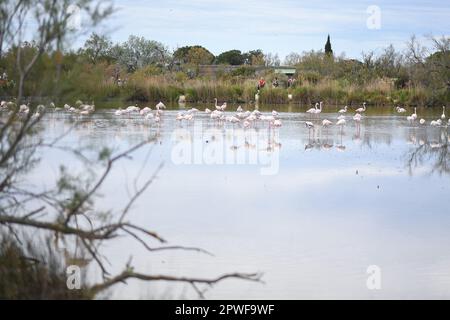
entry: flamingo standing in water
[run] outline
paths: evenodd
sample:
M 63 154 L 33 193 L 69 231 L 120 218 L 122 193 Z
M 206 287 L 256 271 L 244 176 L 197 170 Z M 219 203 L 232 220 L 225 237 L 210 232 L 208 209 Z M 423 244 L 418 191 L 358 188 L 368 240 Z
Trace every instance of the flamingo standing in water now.
M 430 125 L 433 126 L 440 126 L 442 123 L 441 119 L 437 119 L 439 120 L 434 120 L 430 122 Z
M 328 127 L 332 125 L 332 122 L 326 119 L 325 118 L 322 122 L 322 126 L 324 127 Z
M 353 117 L 353 120 L 359 124 L 362 118 L 361 114 L 359 112 L 357 115 L 356 113 Z
M 147 107 L 146 107 L 141 110 L 140 111 L 140 115 L 144 116 L 152 111 L 151 108 Z
M 159 111 L 161 109 L 166 109 L 166 107 L 161 101 L 156 105 L 155 109 Z
M 282 125 L 282 123 L 280 119 L 277 119 L 273 121 L 272 124 L 273 127 L 281 127 Z
M 315 113 L 316 114 L 319 116 L 322 111 L 323 106 L 323 102 L 321 101 L 319 105 L 319 109 L 316 110 Z
M 446 119 L 445 110 L 445 106 L 443 106 L 443 112 L 441 116 L 441 119 L 444 120 Z
M 345 114 L 347 112 L 348 108 L 348 106 L 345 106 L 344 109 L 340 109 L 338 112 L 338 113 L 343 114 Z
M 332 125 L 332 122 L 330 120 L 325 119 L 322 121 L 322 125 L 325 129 L 326 131 L 326 135 L 328 132 L 328 127 Z
M 221 109 L 221 108 L 218 104 L 218 99 L 216 98 L 214 99 L 215 103 L 215 109 L 220 111 Z
M 217 104 L 218 100 L 219 99 L 215 98 L 215 106 L 216 110 L 221 111 L 225 111 L 226 107 L 227 107 L 227 103 L 225 102 L 220 106 Z
M 414 109 L 414 113 L 409 116 L 407 116 L 407 120 L 412 123 L 417 119 L 417 112 L 415 107 Z
M 366 111 L 366 102 L 363 102 L 363 106 L 362 108 L 358 108 L 356 111 L 357 113 L 361 113 Z
M 305 125 L 308 129 L 314 129 L 314 124 L 312 122 L 307 121 L 306 120 Z
M 414 108 L 414 112 L 411 116 L 415 122 L 416 118 L 417 120 L 417 108 Z
M 397 106 L 396 109 L 397 113 L 405 113 L 406 111 L 407 110 L 401 107 Z
M 318 105 L 320 104 L 316 103 L 314 107 L 315 108 L 311 108 L 306 111 L 308 113 L 311 115 L 311 119 L 312 119 L 312 115 L 315 114 L 318 109 Z
M 336 125 L 341 127 L 341 134 L 343 130 L 343 126 L 347 125 L 346 124 L 346 120 L 345 119 L 341 119 L 337 121 Z
M 309 137 L 310 139 L 311 131 L 312 129 L 314 133 L 315 128 L 314 124 L 312 122 L 306 121 L 305 124 L 306 128 L 308 128 L 309 132 Z

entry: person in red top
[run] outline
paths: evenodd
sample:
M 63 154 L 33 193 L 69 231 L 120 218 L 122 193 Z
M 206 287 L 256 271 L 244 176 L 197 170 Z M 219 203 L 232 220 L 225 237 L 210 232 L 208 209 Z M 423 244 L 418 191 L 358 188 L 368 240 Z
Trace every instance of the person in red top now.
M 258 90 L 262 89 L 265 85 L 266 83 L 264 79 L 262 78 L 261 78 L 258 83 Z

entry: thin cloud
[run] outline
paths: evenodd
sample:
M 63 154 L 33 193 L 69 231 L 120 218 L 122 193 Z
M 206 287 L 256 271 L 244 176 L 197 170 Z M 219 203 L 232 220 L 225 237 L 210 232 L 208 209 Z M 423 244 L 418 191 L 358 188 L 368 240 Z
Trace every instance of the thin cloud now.
M 297 52 L 322 49 L 328 33 L 331 34 L 333 49 L 338 53 L 345 51 L 349 57 L 359 57 L 361 52 L 388 46 L 391 42 L 395 45 L 402 44 L 413 34 L 422 35 L 431 33 L 438 35 L 446 33 L 450 26 L 447 18 L 450 14 L 450 8 L 437 1 L 431 1 L 425 4 L 419 1 L 365 1 L 357 2 L 345 0 L 337 2 L 329 0 L 320 2 L 285 0 L 278 1 L 254 0 L 243 1 L 239 0 L 216 1 L 208 0 L 192 0 L 188 1 L 172 0 L 164 1 L 116 0 L 118 11 L 109 23 L 110 29 L 118 30 L 111 35 L 114 41 L 124 41 L 131 34 L 135 34 L 163 42 L 173 48 L 182 45 L 202 44 L 216 54 L 229 49 L 246 50 L 260 48 L 269 52 L 277 52 L 282 57 L 293 51 Z M 374 4 L 381 8 L 381 30 L 370 30 L 365 26 L 368 16 L 367 7 Z

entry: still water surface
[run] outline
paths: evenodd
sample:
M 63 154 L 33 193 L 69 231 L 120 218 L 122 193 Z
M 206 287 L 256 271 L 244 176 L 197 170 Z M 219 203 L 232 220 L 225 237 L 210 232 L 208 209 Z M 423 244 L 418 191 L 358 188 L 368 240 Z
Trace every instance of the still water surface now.
M 308 130 L 303 122 L 311 117 L 303 112 L 284 112 L 279 114 L 284 126 L 273 130 L 260 123 L 257 128 L 244 131 L 230 124 L 218 128 L 205 114 L 198 114 L 194 123 L 181 125 L 175 120 L 176 110 L 166 111 L 159 125 L 145 123 L 141 120 L 115 117 L 111 110 L 97 112 L 92 118 L 75 119 L 64 112 L 46 115 L 44 133 L 48 139 L 59 135 L 75 124 L 74 129 L 61 143 L 73 146 L 109 146 L 118 152 L 149 137 L 156 137 L 155 141 L 134 153 L 132 159 L 120 162 L 102 190 L 100 205 L 106 208 L 123 207 L 135 185 L 150 177 L 160 163 L 165 164 L 154 182 L 133 208 L 130 219 L 142 226 L 157 231 L 172 244 L 201 247 L 213 253 L 214 257 L 194 252 L 173 251 L 150 253 L 138 243 L 126 238 L 117 240 L 106 247 L 105 252 L 111 263 L 110 271 L 121 272 L 131 255 L 137 272 L 209 277 L 229 272 L 263 272 L 264 284 L 233 280 L 220 283 L 206 293 L 208 299 L 301 299 L 450 298 L 450 192 L 448 128 L 412 125 L 390 108 L 378 113 L 373 111 L 364 117 L 359 128 L 347 116 L 347 125 L 341 129 L 335 126 L 325 129 Z M 190 286 L 161 283 L 146 284 L 131 280 L 127 285 L 116 286 L 112 298 L 197 298 Z M 42 163 L 33 176 L 36 184 L 51 184 L 58 175 L 58 168 L 61 163 L 75 171 L 80 169 L 76 160 L 57 151 L 52 151 L 42 155 Z M 367 268 L 370 264 L 380 266 L 382 274 L 381 290 L 367 290 Z M 428 111 L 421 114 L 429 120 L 438 118 L 439 112 Z M 337 113 L 324 113 L 320 116 L 336 122 Z M 270 173 L 261 169 L 271 167 Z

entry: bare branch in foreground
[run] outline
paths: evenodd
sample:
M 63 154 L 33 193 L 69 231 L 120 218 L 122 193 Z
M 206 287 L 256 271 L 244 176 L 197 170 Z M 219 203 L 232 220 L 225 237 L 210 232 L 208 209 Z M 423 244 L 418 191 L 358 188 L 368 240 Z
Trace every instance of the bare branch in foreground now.
M 91 294 L 95 295 L 119 283 L 123 283 L 127 280 L 131 279 L 135 279 L 145 281 L 158 281 L 181 282 L 187 283 L 195 286 L 197 293 L 199 293 L 198 289 L 195 285 L 201 284 L 205 284 L 211 286 L 220 282 L 227 279 L 237 279 L 258 282 L 263 283 L 261 280 L 262 274 L 258 273 L 249 274 L 241 273 L 235 273 L 225 274 L 213 279 L 192 278 L 186 277 L 178 277 L 163 275 L 149 275 L 138 273 L 136 273 L 131 270 L 126 270 L 117 276 L 110 279 L 102 283 L 94 285 L 90 288 Z M 201 292 L 200 297 L 203 297 L 203 292 Z

